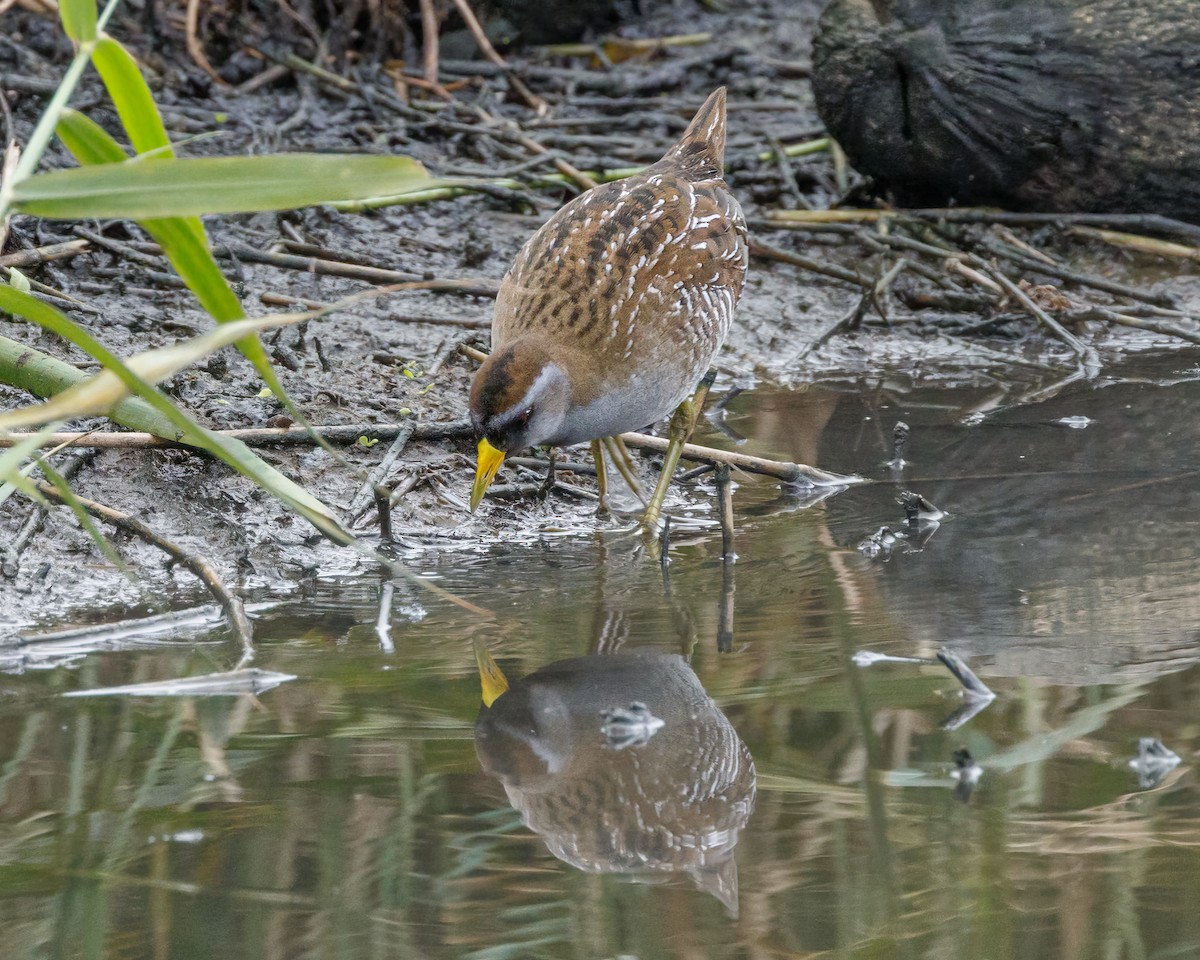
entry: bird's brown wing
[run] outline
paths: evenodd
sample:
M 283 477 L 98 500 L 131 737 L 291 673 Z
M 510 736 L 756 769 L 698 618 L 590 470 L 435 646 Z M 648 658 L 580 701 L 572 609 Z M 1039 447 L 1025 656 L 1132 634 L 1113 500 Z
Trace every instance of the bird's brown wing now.
M 534 332 L 584 351 L 608 372 L 621 370 L 635 356 L 656 361 L 672 357 L 672 364 L 694 383 L 725 338 L 744 279 L 748 257 L 745 222 L 737 202 L 719 178 L 695 184 L 680 176 L 673 163 L 662 161 L 636 177 L 597 188 L 571 202 L 546 223 L 523 248 L 500 288 L 493 323 L 493 342 L 501 344 Z M 689 358 L 686 364 L 678 363 L 681 350 Z

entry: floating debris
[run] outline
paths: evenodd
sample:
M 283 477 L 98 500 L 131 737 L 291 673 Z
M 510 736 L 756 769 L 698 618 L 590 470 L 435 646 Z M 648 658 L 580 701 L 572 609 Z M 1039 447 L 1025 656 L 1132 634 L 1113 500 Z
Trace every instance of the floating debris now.
M 247 693 L 258 694 L 297 678 L 293 675 L 254 668 L 243 669 L 167 681 L 159 681 L 111 687 L 72 691 L 63 694 L 64 697 L 118 696 L 229 696 Z
M 983 768 L 973 758 L 969 751 L 965 747 L 954 751 L 953 758 L 955 769 L 950 772 L 951 778 L 955 781 L 954 794 L 955 799 L 963 803 L 968 803 L 983 773 Z
M 885 525 L 859 543 L 856 548 L 863 556 L 870 560 L 878 560 L 885 563 L 890 560 L 898 539 L 891 527 Z
M 893 459 L 886 463 L 885 467 L 894 472 L 900 472 L 909 464 L 903 457 L 904 450 L 910 435 L 910 428 L 904 421 L 897 421 L 893 429 Z
M 958 729 L 983 710 L 996 699 L 996 694 L 980 680 L 968 666 L 965 661 L 949 648 L 943 648 L 937 655 L 939 661 L 943 663 L 963 686 L 964 703 L 940 723 L 942 729 L 949 731 Z
M 944 648 L 937 653 L 937 659 L 945 665 L 964 687 L 964 695 L 969 699 L 983 699 L 989 701 L 995 699 L 995 693 L 980 680 L 967 665 L 965 661 L 949 648 Z
M 1144 737 L 1138 740 L 1138 756 L 1129 761 L 1129 766 L 1137 773 L 1139 786 L 1143 789 L 1148 789 L 1158 785 L 1181 761 L 1180 757 L 1168 748 L 1158 738 Z
M 852 655 L 852 662 L 858 667 L 868 667 L 878 663 L 909 663 L 930 664 L 938 662 L 930 658 L 895 656 L 862 650 Z
M 906 515 L 903 527 L 895 528 L 888 525 L 883 526 L 858 544 L 857 550 L 868 559 L 888 562 L 897 550 L 903 553 L 921 552 L 948 515 L 923 496 L 911 491 L 902 491 L 897 497 L 897 501 L 904 509 Z
M 947 731 L 957 729 L 983 710 L 996 698 L 996 694 L 974 674 L 962 658 L 947 647 L 938 652 L 937 658 L 903 657 L 881 654 L 870 651 L 858 651 L 852 657 L 852 662 L 857 666 L 865 668 L 880 663 L 913 663 L 925 665 L 941 663 L 958 679 L 963 688 L 964 703 L 939 725 Z
M 907 524 L 911 527 L 915 527 L 925 524 L 937 524 L 948 515 L 938 508 L 922 495 L 906 490 L 898 494 L 896 500 L 905 510 Z
M 608 746 L 618 751 L 632 746 L 642 747 L 665 725 L 665 721 L 653 715 L 644 703 L 635 701 L 625 708 L 606 709 L 601 711 L 600 716 L 602 721 L 600 729 L 606 739 Z
M 1068 427 L 1074 429 L 1084 429 L 1096 421 L 1088 417 L 1080 415 L 1081 416 L 1068 416 L 1052 421 L 1054 424 Z

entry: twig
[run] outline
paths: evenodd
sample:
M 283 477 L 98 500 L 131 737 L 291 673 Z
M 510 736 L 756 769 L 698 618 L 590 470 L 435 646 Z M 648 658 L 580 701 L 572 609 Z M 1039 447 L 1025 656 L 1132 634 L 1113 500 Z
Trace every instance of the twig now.
M 289 74 L 288 68 L 278 63 L 273 64 L 235 87 L 234 92 L 240 96 L 248 94 L 279 81 Z
M 190 446 L 165 439 L 149 433 L 131 432 L 126 433 L 65 432 L 48 435 L 39 445 L 43 449 L 65 443 L 81 448 L 145 448 L 196 449 Z M 235 438 L 251 447 L 308 445 L 313 442 L 308 430 L 301 427 L 239 429 L 211 432 L 217 435 Z M 406 423 L 385 425 L 375 423 L 313 428 L 320 437 L 330 443 L 353 444 L 362 437 L 381 440 L 393 440 L 413 425 Z M 417 440 L 454 439 L 469 436 L 474 431 L 468 420 L 436 424 L 419 424 L 412 428 L 411 439 Z M 7 448 L 33 435 L 28 433 L 9 433 L 0 435 L 0 448 Z
M 382 585 L 379 610 L 376 623 L 376 634 L 378 638 L 380 650 L 385 653 L 395 653 L 395 646 L 391 636 L 391 627 L 390 620 L 395 588 L 394 583 L 388 581 Z
M 727 564 L 731 563 L 737 559 L 734 550 L 734 523 L 732 493 L 732 485 L 730 475 L 730 468 L 728 464 L 722 463 L 717 467 L 715 474 L 720 510 L 720 517 L 722 533 L 722 560 Z
M 919 208 L 893 211 L 844 209 L 825 211 L 769 211 L 767 215 L 770 219 L 786 222 L 873 222 L 881 218 L 904 216 L 926 220 L 941 220 L 947 222 L 1017 225 L 1087 225 L 1099 227 L 1120 227 L 1173 235 L 1200 242 L 1200 226 L 1157 215 L 1074 213 L 1026 213 L 975 208 Z
M 1086 375 L 1089 379 L 1096 376 L 1101 368 L 1101 364 L 1095 349 L 1085 344 L 1074 335 L 1068 331 L 1030 298 L 1027 293 L 1000 271 L 993 269 L 989 273 L 1004 289 L 1007 293 L 1019 302 L 1037 319 L 1070 347 L 1079 359 Z
M 50 298 L 60 305 L 64 303 L 69 304 L 68 309 L 93 314 L 100 314 L 99 310 L 62 291 L 27 277 L 30 289 L 40 298 Z M 11 269 L 0 264 L 0 276 L 11 282 Z
M 439 26 L 433 0 L 420 0 L 420 8 L 422 27 L 423 60 L 424 78 L 426 82 L 432 85 L 439 85 L 439 71 L 438 67 L 439 53 Z
M 839 318 L 828 328 L 808 343 L 787 362 L 789 367 L 801 361 L 840 332 L 857 329 L 860 325 L 873 299 L 873 291 L 869 288 L 864 291 L 853 308 L 843 316 Z
M 1098 306 L 1093 306 L 1080 311 L 1075 315 L 1082 319 L 1099 319 L 1104 321 L 1173 337 L 1196 344 L 1200 344 L 1200 334 L 1185 330 L 1173 324 L 1131 316 L 1128 313 Z
M 199 20 L 200 0 L 188 0 L 186 11 L 186 47 L 194 62 L 218 84 L 223 87 L 228 86 L 227 82 L 217 73 L 205 55 L 202 43 L 199 38 Z
M 86 251 L 89 246 L 88 240 L 79 239 L 57 243 L 15 252 L 0 256 L 0 266 L 21 269 L 37 266 L 53 261 L 70 258 Z
M 460 344 L 458 349 L 461 354 L 480 363 L 487 359 L 488 353 L 466 344 Z
M 811 206 L 804 197 L 799 187 L 795 174 L 790 165 L 787 153 L 778 138 L 773 135 L 768 135 L 768 141 L 772 148 L 770 152 L 775 162 L 780 175 L 781 187 L 781 193 L 785 194 L 792 208 L 799 207 L 807 208 Z
M 392 323 L 412 323 L 439 326 L 449 326 L 468 329 L 488 329 L 492 322 L 489 318 L 453 317 L 444 317 L 421 314 L 407 314 L 388 313 L 388 321 Z M 320 310 L 332 307 L 332 303 L 270 292 L 263 292 L 259 298 L 264 305 L 293 307 L 299 306 L 307 310 Z M 456 289 L 448 292 L 462 292 Z
M 1101 240 L 1113 245 L 1165 257 L 1188 259 L 1200 262 L 1200 246 L 1188 246 L 1141 235 L 1094 228 L 1085 226 L 1074 226 L 1069 229 L 1072 234 Z
M 683 446 L 682 457 L 693 461 L 728 465 L 748 472 L 772 477 L 785 483 L 818 486 L 839 486 L 855 484 L 864 482 L 862 478 L 852 475 L 837 475 L 803 464 L 765 459 L 688 443 Z M 619 436 L 627 445 L 657 452 L 665 452 L 669 441 L 665 438 L 638 433 L 624 433 Z
M 415 429 L 415 422 L 409 421 L 404 425 L 408 426 L 408 430 L 402 430 L 397 434 L 384 458 L 372 471 L 352 500 L 348 512 L 352 518 L 356 516 L 367 506 L 375 491 L 379 490 L 380 486 L 411 438 Z M 386 491 L 382 494 L 386 500 Z
M 701 33 L 679 34 L 658 37 L 628 38 L 617 36 L 605 36 L 597 43 L 565 43 L 545 45 L 535 48 L 536 52 L 547 57 L 568 57 L 605 55 L 617 62 L 637 56 L 647 56 L 668 48 L 704 45 L 712 40 L 712 34 L 708 32 Z
M 0 554 L 0 576 L 10 579 L 15 578 L 19 571 L 20 556 L 31 539 L 41 528 L 47 513 L 45 506 L 39 503 L 34 503 L 28 516 L 16 535 Z M 70 481 L 94 456 L 93 451 L 84 451 L 70 458 L 59 471 L 64 480 Z
M 200 579 L 221 606 L 242 648 L 240 667 L 252 661 L 254 656 L 252 629 L 241 600 L 229 591 L 212 565 L 204 558 L 188 552 L 155 532 L 139 519 L 95 501 L 76 495 L 77 501 L 88 513 L 136 536 L 166 553 Z M 64 502 L 58 490 L 49 484 L 39 482 L 35 485 L 43 495 L 58 502 Z
M 758 153 L 757 159 L 763 162 L 779 158 L 781 152 L 783 156 L 790 158 L 800 157 L 826 151 L 830 149 L 831 140 L 827 137 L 822 137 L 800 143 L 780 146 L 777 141 L 772 138 L 772 149 Z
M 1160 306 L 1173 308 L 1177 306 L 1175 298 L 1164 294 L 1148 294 L 1138 288 L 1099 277 L 1044 263 L 1020 253 L 1010 250 L 1002 243 L 984 240 L 984 246 L 990 253 L 1017 264 L 1027 269 L 1120 296 Z
M 529 89 L 526 85 L 515 73 L 507 62 L 495 49 L 487 37 L 467 0 L 453 0 L 454 4 L 473 38 L 486 58 L 505 71 L 510 82 L 524 100 L 540 116 L 545 115 L 549 110 L 548 104 Z
M 831 264 L 823 263 L 770 245 L 757 238 L 751 238 L 750 249 L 752 254 L 792 265 L 867 289 L 873 287 L 874 283 L 872 279 L 861 276 L 847 269 Z
M 148 252 L 139 248 L 136 244 L 118 241 L 80 225 L 73 226 L 73 232 L 86 243 L 90 243 L 126 259 L 152 267 L 163 267 L 162 249 L 155 244 L 153 250 Z
M 464 279 L 425 280 L 422 275 L 361 265 L 259 250 L 243 243 L 232 243 L 219 246 L 216 251 L 217 255 L 234 255 L 241 260 L 322 275 L 334 276 L 377 284 L 407 283 L 419 285 L 408 288 L 426 290 L 432 292 L 451 292 L 494 297 L 499 290 L 499 282 L 484 278 Z
M 996 295 L 1003 295 L 1003 288 L 988 276 L 973 268 L 969 267 L 956 257 L 952 256 L 946 259 L 944 266 L 948 272 L 956 274 Z

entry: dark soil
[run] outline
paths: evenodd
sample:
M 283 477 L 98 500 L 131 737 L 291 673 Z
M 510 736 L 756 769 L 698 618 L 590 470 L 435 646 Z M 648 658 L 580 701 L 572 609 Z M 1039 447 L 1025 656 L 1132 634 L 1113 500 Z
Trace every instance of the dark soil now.
M 768 210 L 804 204 L 827 209 L 843 199 L 829 152 L 793 160 L 786 180 L 774 159 L 758 159 L 773 142 L 795 143 L 821 136 L 805 71 L 818 3 L 754 0 L 722 15 L 689 0 L 655 3 L 619 31 L 631 39 L 711 31 L 713 40 L 622 62 L 608 71 L 579 59 L 538 59 L 529 51 L 510 52 L 526 84 L 552 106 L 540 121 L 491 66 L 447 62 L 443 82 L 466 78 L 453 104 L 433 111 L 404 106 L 374 60 L 342 56 L 325 65 L 356 84 L 342 92 L 290 71 L 248 93 L 214 83 L 187 57 L 176 20 L 166 16 L 152 38 L 137 10 L 116 17 L 109 31 L 144 57 L 171 133 L 179 140 L 218 130 L 185 146 L 193 154 L 305 150 L 403 153 L 416 156 L 434 172 L 496 176 L 531 157 L 525 150 L 467 128 L 478 125 L 473 104 L 519 123 L 527 134 L 586 170 L 649 163 L 660 155 L 713 86 L 730 87 L 729 182 L 745 206 L 758 240 L 875 279 L 895 262 L 846 232 L 804 233 L 768 229 L 760 223 Z M 768 381 L 792 386 L 829 378 L 869 384 L 1000 382 L 1014 394 L 1071 375 L 1077 361 L 1061 341 L 1047 337 L 1019 307 L 969 288 L 964 302 L 940 310 L 912 307 L 935 281 L 907 270 L 863 317 L 863 327 L 809 347 L 861 302 L 859 286 L 757 256 L 730 341 L 721 355 L 718 390 Z M 315 424 L 387 424 L 410 414 L 426 424 L 461 420 L 474 364 L 454 349 L 472 339 L 485 347 L 491 304 L 486 296 L 395 294 L 266 338 L 290 394 Z M 137 515 L 163 535 L 212 560 L 229 580 L 246 590 L 287 591 L 309 579 L 364 569 L 367 560 L 326 543 L 308 526 L 224 466 L 185 451 L 100 451 L 77 475 L 78 492 Z M 337 259 L 430 277 L 499 279 L 526 237 L 572 193 L 529 188 L 355 214 L 323 209 L 208 220 L 213 242 L 268 250 L 295 238 L 337 252 Z M 165 566 L 162 555 L 136 540 L 114 540 L 138 578 L 129 580 L 104 560 L 67 511 L 57 508 L 0 580 L 0 641 L 31 625 L 87 620 L 205 599 L 191 575 Z M 419 478 L 395 509 L 393 522 L 407 556 L 427 570 L 489 542 L 538 538 L 545 529 L 591 529 L 597 524 L 588 501 L 494 503 L 470 517 L 464 504 L 472 474 L 472 444 L 466 438 L 410 443 L 390 481 Z M 133 224 L 84 224 L 119 245 L 25 272 L 88 303 L 74 315 L 125 356 L 204 331 L 212 324 L 186 293 L 164 282 L 165 265 L 132 260 L 127 245 L 145 240 Z M 1075 269 L 1172 297 L 1184 314 L 1200 311 L 1198 264 L 1130 253 L 1049 225 L 1012 232 Z M 71 53 L 52 23 L 13 9 L 0 28 L 0 88 L 7 89 L 18 141 L 25 138 Z M 166 382 L 168 392 L 214 429 L 271 425 L 282 411 L 239 354 L 229 351 Z M 390 443 L 346 448 L 351 471 L 320 450 L 268 449 L 264 455 L 326 502 L 344 511 Z M 226 263 L 251 314 L 265 313 L 264 293 L 326 302 L 367 287 L 366 283 L 240 260 Z M 1111 369 L 1125 352 L 1184 347 L 1171 336 L 1083 320 L 1073 327 Z M 5 252 L 75 237 L 74 225 L 16 218 Z M 240 83 L 270 65 L 241 49 L 225 50 L 208 50 L 221 73 Z M 85 365 L 85 358 L 25 324 L 0 319 L 0 333 Z M 87 81 L 73 102 L 111 130 L 118 128 L 97 83 Z M 1066 318 L 1086 306 L 1127 302 L 1083 285 L 1064 284 Z M 32 509 L 15 496 L 0 507 L 0 554 Z M 991 237 L 991 227 L 941 227 L 941 242 L 974 246 Z M 312 56 L 311 41 L 275 32 L 269 53 Z M 848 207 L 873 205 L 867 186 L 850 177 Z M 30 397 L 0 386 L 0 408 L 25 404 Z M 1014 266 L 1009 275 L 1038 284 L 1063 282 Z M 377 530 L 373 508 L 354 524 L 368 536 Z M 921 263 L 933 277 L 943 269 L 935 258 Z

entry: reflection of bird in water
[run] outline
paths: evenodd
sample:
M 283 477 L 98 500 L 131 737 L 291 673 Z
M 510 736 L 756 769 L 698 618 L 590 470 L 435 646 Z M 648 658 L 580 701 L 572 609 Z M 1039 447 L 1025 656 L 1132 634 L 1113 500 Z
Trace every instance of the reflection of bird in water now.
M 557 662 L 515 682 L 481 710 L 475 729 L 476 748 L 483 769 L 502 783 L 510 801 L 555 856 L 585 871 L 634 874 L 683 873 L 737 915 L 737 874 L 733 851 L 753 808 L 756 781 L 752 757 L 726 717 L 706 693 L 688 663 L 678 655 L 641 653 L 606 656 L 588 656 Z M 488 671 L 496 667 L 483 659 L 485 702 L 490 699 Z

